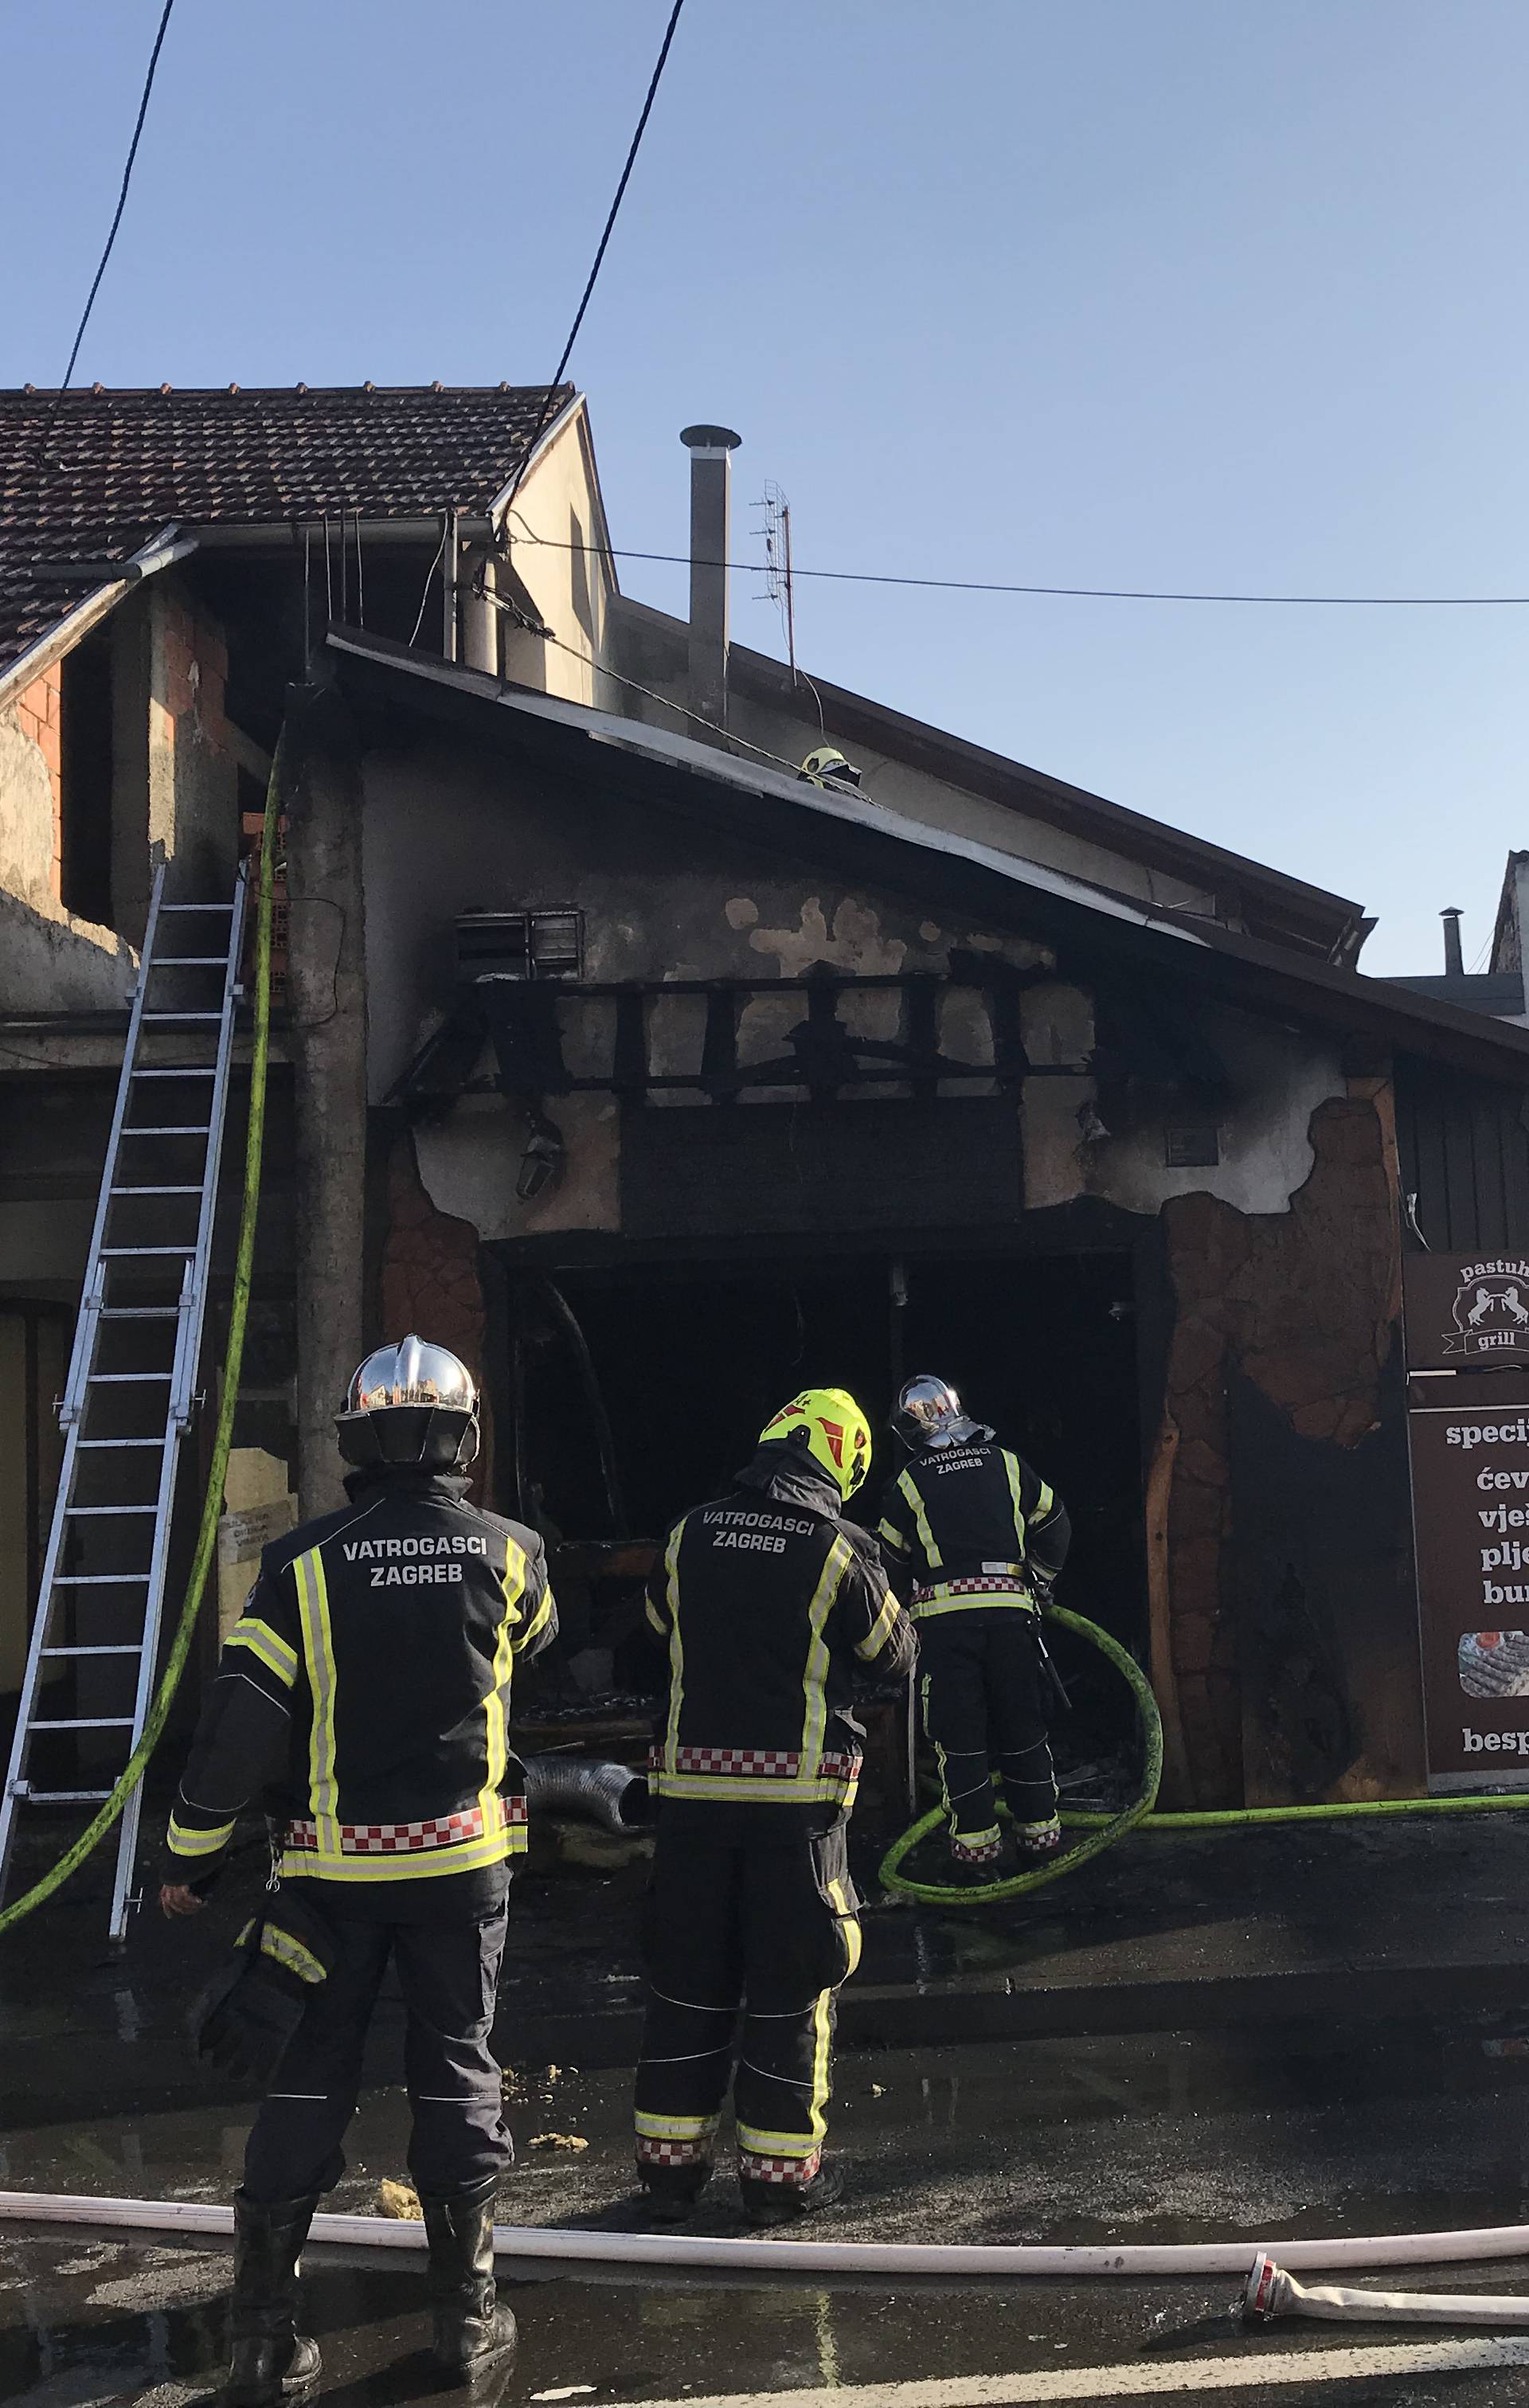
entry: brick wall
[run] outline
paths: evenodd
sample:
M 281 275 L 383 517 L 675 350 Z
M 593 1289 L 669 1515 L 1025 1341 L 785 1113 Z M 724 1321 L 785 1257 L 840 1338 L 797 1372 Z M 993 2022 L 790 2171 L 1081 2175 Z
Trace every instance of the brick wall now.
M 225 640 L 214 624 L 166 593 L 161 601 L 160 626 L 163 648 L 163 689 L 157 699 L 172 722 L 193 714 L 206 739 L 226 749 L 228 738 L 225 699 L 228 663 Z
M 382 1340 L 396 1340 L 410 1331 L 452 1352 L 465 1364 L 480 1389 L 481 1452 L 474 1469 L 472 1495 L 480 1503 L 492 1490 L 493 1428 L 489 1399 L 483 1392 L 487 1315 L 478 1265 L 479 1235 L 470 1223 L 438 1211 L 421 1182 L 412 1136 L 405 1135 L 396 1140 L 389 1160 L 387 1178 L 388 1222 L 380 1268 Z
M 57 662 L 21 694 L 14 707 L 21 734 L 36 745 L 48 767 L 53 800 L 52 853 L 50 885 L 55 898 L 62 893 L 62 755 L 61 665 Z

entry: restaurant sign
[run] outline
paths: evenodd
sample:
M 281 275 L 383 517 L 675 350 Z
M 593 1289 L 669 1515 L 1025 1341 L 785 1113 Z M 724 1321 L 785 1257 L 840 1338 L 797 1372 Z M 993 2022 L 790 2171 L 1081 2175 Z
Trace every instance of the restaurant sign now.
M 1477 1369 L 1508 1363 L 1529 1367 L 1529 1256 L 1516 1254 L 1448 1256 L 1431 1254 L 1408 1256 L 1406 1263 L 1407 1363 L 1412 1370 Z

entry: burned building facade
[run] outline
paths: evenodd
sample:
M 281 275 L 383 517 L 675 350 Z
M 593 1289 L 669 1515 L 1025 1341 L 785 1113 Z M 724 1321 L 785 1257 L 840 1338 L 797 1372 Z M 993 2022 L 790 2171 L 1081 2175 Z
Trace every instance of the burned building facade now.
M 950 1376 L 1067 1497 L 1078 1536 L 1066 1595 L 1147 1664 L 1164 1717 L 1171 1802 L 1207 1805 L 1412 1796 L 1426 1787 L 1407 1426 L 1403 1262 L 1422 1246 L 1529 1246 L 1529 1031 L 1358 973 L 1359 908 L 925 726 L 729 643 L 724 598 L 700 575 L 688 627 L 617 592 L 580 404 L 571 399 L 516 508 L 579 532 L 536 550 L 495 522 L 492 485 L 513 475 L 527 397 L 509 395 L 503 440 L 433 568 L 422 494 L 462 468 L 426 458 L 353 585 L 314 616 L 311 531 L 301 494 L 260 535 L 204 529 L 163 591 L 215 644 L 216 686 L 182 678 L 182 719 L 229 764 L 227 796 L 195 785 L 196 820 L 228 845 L 283 724 L 285 968 L 258 1296 L 260 1343 L 240 1428 L 307 1513 L 334 1502 L 333 1404 L 354 1360 L 382 1334 L 415 1326 L 470 1361 L 487 1400 L 480 1493 L 558 1537 L 579 1678 L 596 1698 L 620 1655 L 633 1575 L 675 1512 L 726 1479 L 781 1396 L 813 1380 L 850 1385 L 881 1423 L 902 1377 L 928 1368 Z M 34 1215 L 0 1303 L 52 1327 L 69 1311 L 134 926 L 137 794 L 121 753 L 109 796 L 123 901 L 92 938 L 56 894 L 15 900 L 30 942 L 80 956 L 93 986 L 13 995 L 0 1210 Z M 691 444 L 701 527 L 725 505 L 726 443 Z M 795 764 L 827 738 L 863 767 L 861 791 L 804 781 Z M 49 1498 L 45 1433 L 24 1500 L 34 1554 Z M 29 1602 L 14 1548 L 4 1614 L 19 1641 Z M 422 576 L 445 638 L 409 624 Z M 1120 1729 L 1104 1678 L 1100 1729 Z

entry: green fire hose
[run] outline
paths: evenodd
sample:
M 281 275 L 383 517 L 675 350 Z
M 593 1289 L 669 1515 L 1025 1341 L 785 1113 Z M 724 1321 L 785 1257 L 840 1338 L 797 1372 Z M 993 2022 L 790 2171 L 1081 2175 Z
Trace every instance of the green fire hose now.
M 1388 1815 L 1464 1813 L 1529 1808 L 1529 1794 L 1465 1795 L 1233 1809 L 1160 1813 L 1153 1812 L 1163 1767 L 1163 1730 L 1156 1702 L 1144 1672 L 1122 1645 L 1095 1624 L 1052 1603 L 1046 1617 L 1089 1639 L 1122 1673 L 1133 1691 L 1144 1740 L 1143 1773 L 1136 1799 L 1122 1812 L 1074 1810 L 1062 1813 L 1063 1828 L 1082 1830 L 1089 1835 L 1061 1855 L 1004 1880 L 985 1885 L 955 1885 L 914 1881 L 900 1870 L 914 1849 L 947 1820 L 943 1804 L 923 1814 L 895 1841 L 882 1860 L 879 1878 L 886 1890 L 935 1903 L 988 1904 L 1019 1896 L 1065 1876 L 1137 1828 L 1147 1831 L 1247 1829 L 1269 1825 Z
M 81 1834 L 41 1881 L 0 1913 L 0 1935 L 53 1895 L 82 1863 L 119 1819 L 162 1735 L 190 1653 L 195 1624 L 215 1552 L 237 1398 L 250 1290 L 262 1166 L 269 1032 L 274 862 L 286 735 L 282 730 L 267 783 L 262 836 L 253 967 L 253 1030 L 243 1191 L 221 1401 L 195 1551 L 181 1613 L 142 1735 L 114 1788 Z
M 1142 1776 L 1136 1799 L 1121 1813 L 1101 1817 L 1098 1827 L 1071 1849 L 1024 1871 L 987 1885 L 958 1885 L 911 1880 L 899 1870 L 907 1856 L 946 1819 L 946 1808 L 941 1804 L 919 1819 L 893 1845 L 882 1861 L 879 1879 L 887 1889 L 931 1902 L 995 1902 L 1027 1893 L 1062 1877 L 1114 1843 L 1152 1813 L 1163 1770 L 1164 1742 L 1161 1717 L 1148 1680 L 1129 1654 L 1110 1634 L 1085 1618 L 1053 1603 L 1047 1607 L 1046 1618 L 1090 1640 L 1123 1675 L 1133 1692 L 1145 1741 Z

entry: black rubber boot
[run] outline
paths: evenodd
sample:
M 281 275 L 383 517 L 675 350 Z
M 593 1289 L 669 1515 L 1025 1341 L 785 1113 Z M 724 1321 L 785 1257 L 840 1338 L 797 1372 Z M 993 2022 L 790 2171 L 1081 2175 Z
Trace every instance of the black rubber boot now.
M 844 2176 L 836 2166 L 822 2166 L 807 2184 L 773 2184 L 739 2177 L 744 2211 L 751 2224 L 762 2227 L 780 2227 L 835 2205 L 843 2197 Z
M 257 2208 L 239 2192 L 235 2195 L 235 2271 L 231 2312 L 231 2364 L 224 2397 L 228 2408 L 279 2408 L 311 2384 L 322 2371 L 317 2344 L 296 2332 L 299 2258 L 318 2200 L 315 2197 Z
M 711 2174 L 710 2166 L 686 2167 L 652 2166 L 639 2165 L 642 2206 L 647 2222 L 658 2227 L 677 2227 L 692 2217 Z
M 465 2383 L 492 2362 L 503 2359 L 516 2345 L 518 2335 L 514 2316 L 498 2303 L 494 2274 L 493 2232 L 496 2178 L 490 2178 L 468 2192 L 445 2201 L 421 2197 L 429 2249 L 429 2283 L 434 2322 L 434 2358 L 447 2377 Z

